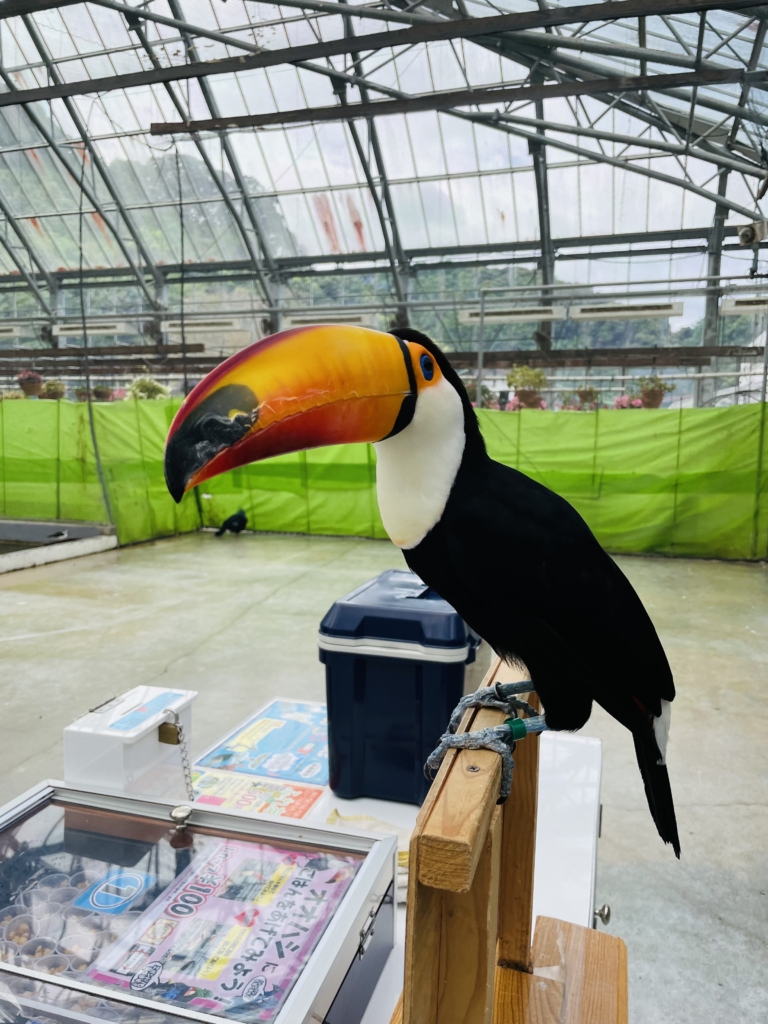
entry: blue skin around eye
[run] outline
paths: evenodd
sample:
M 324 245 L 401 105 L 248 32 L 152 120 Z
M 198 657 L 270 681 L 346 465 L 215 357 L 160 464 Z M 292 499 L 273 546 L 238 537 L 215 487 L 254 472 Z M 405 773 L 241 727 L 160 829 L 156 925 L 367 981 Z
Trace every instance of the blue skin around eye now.
M 422 355 L 420 358 L 420 365 L 425 379 L 429 381 L 434 377 L 434 366 L 430 357 L 426 355 Z

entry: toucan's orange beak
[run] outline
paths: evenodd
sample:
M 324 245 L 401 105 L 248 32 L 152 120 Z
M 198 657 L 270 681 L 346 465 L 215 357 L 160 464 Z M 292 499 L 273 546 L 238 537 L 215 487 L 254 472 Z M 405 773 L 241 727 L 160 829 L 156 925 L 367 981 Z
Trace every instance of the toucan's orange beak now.
M 267 457 L 332 444 L 379 441 L 406 427 L 412 417 L 417 397 L 412 354 L 409 345 L 390 334 L 359 327 L 339 325 L 321 325 L 286 331 L 266 338 L 227 359 L 194 388 L 180 408 L 170 428 L 165 450 L 165 470 L 168 489 L 178 503 L 187 489 L 221 473 Z

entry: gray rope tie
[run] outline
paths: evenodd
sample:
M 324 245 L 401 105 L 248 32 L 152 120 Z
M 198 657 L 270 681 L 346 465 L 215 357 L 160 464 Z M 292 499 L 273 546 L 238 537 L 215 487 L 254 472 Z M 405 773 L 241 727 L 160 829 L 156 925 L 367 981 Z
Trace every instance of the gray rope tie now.
M 425 776 L 433 778 L 449 749 L 466 750 L 487 749 L 499 754 L 502 760 L 502 774 L 498 804 L 503 804 L 508 798 L 511 791 L 514 767 L 513 753 L 517 740 L 529 734 L 541 733 L 547 729 L 544 716 L 539 714 L 526 702 L 515 697 L 515 693 L 531 692 L 534 688 L 530 680 L 519 683 L 501 684 L 485 688 L 463 697 L 453 712 L 447 732 L 441 736 L 438 747 L 430 754 L 425 765 Z M 502 711 L 511 716 L 503 724 L 465 733 L 456 732 L 465 710 L 472 707 L 486 707 Z M 518 709 L 527 714 L 529 718 L 516 718 L 515 713 Z
M 439 768 L 445 755 L 449 749 L 467 750 L 488 749 L 500 755 L 502 760 L 502 774 L 499 797 L 497 803 L 502 804 L 508 798 L 511 788 L 514 766 L 512 755 L 515 743 L 507 723 L 472 732 L 457 734 L 448 732 L 442 735 L 438 746 L 427 759 L 424 771 L 428 778 L 433 777 Z

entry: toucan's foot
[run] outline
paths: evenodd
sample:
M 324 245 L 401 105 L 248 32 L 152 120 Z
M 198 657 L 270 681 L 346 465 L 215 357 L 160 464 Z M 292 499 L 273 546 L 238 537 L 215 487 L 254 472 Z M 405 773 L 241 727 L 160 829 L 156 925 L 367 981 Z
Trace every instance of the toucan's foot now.
M 517 681 L 519 682 L 505 683 L 496 682 L 492 688 L 502 700 L 521 693 L 536 692 L 535 684 L 530 680 Z
M 502 804 L 506 801 L 511 790 L 514 765 L 512 753 L 518 740 L 530 734 L 536 734 L 548 729 L 543 715 L 534 715 L 528 718 L 511 717 L 499 725 L 465 733 L 446 732 L 441 738 L 439 745 L 428 758 L 425 767 L 425 774 L 431 779 L 440 766 L 445 755 L 449 749 L 490 749 L 502 757 L 502 777 L 498 802 Z
M 497 684 L 491 687 L 483 687 L 476 691 L 463 697 L 452 713 L 448 728 L 448 733 L 455 733 L 459 725 L 465 710 L 476 707 L 484 707 L 502 711 L 508 715 L 513 716 L 518 709 L 530 716 L 535 716 L 539 713 L 526 702 L 517 698 L 513 694 L 533 692 L 534 688 L 530 680 L 521 683 Z
M 515 744 L 509 726 L 505 723 L 500 725 L 466 733 L 446 733 L 441 737 L 439 745 L 428 758 L 425 767 L 425 774 L 429 779 L 433 778 L 449 749 L 489 749 L 500 755 L 502 760 L 502 776 L 498 804 L 504 803 L 510 794 L 514 767 L 512 752 Z

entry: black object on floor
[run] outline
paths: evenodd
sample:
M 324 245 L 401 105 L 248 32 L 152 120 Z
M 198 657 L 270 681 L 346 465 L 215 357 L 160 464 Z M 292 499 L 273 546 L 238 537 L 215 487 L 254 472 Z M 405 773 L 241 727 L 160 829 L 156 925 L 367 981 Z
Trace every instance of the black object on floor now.
M 229 531 L 234 534 L 238 534 L 247 527 L 247 514 L 241 509 L 227 518 L 216 533 L 217 537 L 223 536 L 225 532 Z
M 463 695 L 465 666 L 474 661 L 480 641 L 451 606 L 409 571 L 389 570 L 335 602 L 321 623 L 319 637 L 320 659 L 326 666 L 330 786 L 342 798 L 365 796 L 420 805 L 431 783 L 424 776 L 424 763 L 448 725 L 452 710 Z

